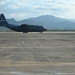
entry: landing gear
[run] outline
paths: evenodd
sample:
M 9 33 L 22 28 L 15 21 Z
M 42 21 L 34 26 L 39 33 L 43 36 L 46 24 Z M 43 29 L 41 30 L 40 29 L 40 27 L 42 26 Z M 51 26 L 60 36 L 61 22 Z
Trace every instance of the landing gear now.
M 27 32 L 22 32 L 25 33 L 29 33 Z
M 25 33 L 24 31 L 23 33 Z
M 28 33 L 27 31 L 26 33 Z

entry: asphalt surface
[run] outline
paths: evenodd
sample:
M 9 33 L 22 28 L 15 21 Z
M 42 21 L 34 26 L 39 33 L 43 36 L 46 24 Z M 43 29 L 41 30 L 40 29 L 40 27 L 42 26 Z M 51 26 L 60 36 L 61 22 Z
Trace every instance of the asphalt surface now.
M 75 75 L 75 33 L 73 32 L 54 32 L 48 33 L 50 32 L 38 33 L 24 33 L 26 34 L 15 32 L 0 32 L 0 75 Z

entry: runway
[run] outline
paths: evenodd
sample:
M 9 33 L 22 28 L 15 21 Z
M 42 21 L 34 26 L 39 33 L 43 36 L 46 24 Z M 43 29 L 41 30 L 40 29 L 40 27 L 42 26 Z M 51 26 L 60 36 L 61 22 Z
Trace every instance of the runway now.
M 36 33 L 25 33 L 25 34 L 17 32 L 0 32 L 0 75 L 75 75 L 75 32 L 52 32 Z

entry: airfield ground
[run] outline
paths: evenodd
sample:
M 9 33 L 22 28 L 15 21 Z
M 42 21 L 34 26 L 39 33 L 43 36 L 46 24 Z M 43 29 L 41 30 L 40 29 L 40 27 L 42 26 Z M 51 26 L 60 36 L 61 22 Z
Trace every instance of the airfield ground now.
M 26 34 L 15 32 L 0 32 L 0 75 L 75 75 L 75 33 L 73 32 L 55 32 L 51 33 L 47 32 L 41 33 L 24 33 Z

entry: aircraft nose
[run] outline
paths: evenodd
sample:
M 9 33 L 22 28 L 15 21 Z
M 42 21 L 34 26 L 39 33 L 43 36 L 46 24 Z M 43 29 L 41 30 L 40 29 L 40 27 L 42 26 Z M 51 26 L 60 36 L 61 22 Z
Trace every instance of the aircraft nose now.
M 45 32 L 47 30 L 44 26 L 43 28 Z
M 45 31 L 48 29 L 44 28 L 44 32 Z

